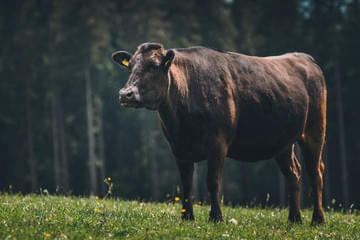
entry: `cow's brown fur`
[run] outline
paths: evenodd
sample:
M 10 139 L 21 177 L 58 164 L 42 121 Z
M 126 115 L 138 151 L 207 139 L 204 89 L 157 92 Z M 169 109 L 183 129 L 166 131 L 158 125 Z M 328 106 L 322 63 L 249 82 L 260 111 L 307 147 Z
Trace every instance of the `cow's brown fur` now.
M 300 207 L 300 192 L 299 185 L 301 173 L 301 167 L 294 153 L 294 144 L 298 142 L 302 150 L 314 193 L 314 204 L 313 223 L 324 223 L 322 196 L 324 164 L 320 158 L 325 138 L 326 120 L 326 88 L 323 74 L 310 55 L 299 53 L 291 53 L 273 57 L 257 57 L 229 52 L 223 52 L 201 47 L 165 50 L 160 44 L 146 43 L 139 46 L 134 56 L 124 52 L 114 53 L 114 60 L 118 62 L 123 58 L 129 59 L 132 72 L 124 89 L 130 92 L 132 88 L 149 89 L 149 84 L 153 89 L 142 92 L 141 100 L 136 101 L 122 89 L 121 96 L 122 103 L 129 106 L 144 107 L 158 111 L 162 129 L 176 158 L 180 173 L 184 193 L 183 206 L 186 211 L 181 215 L 185 219 L 194 219 L 191 199 L 192 179 L 194 163 L 206 159 L 208 163 L 207 183 L 211 202 L 210 220 L 218 221 L 222 219 L 219 197 L 224 161 L 227 156 L 237 160 L 253 162 L 274 157 L 286 179 L 289 198 L 289 220 L 293 222 L 301 222 Z

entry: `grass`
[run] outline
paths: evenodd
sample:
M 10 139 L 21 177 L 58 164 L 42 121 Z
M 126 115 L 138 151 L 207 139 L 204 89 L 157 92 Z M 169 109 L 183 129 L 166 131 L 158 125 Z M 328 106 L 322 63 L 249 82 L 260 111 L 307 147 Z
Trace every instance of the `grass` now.
M 240 207 L 234 208 L 223 206 L 224 221 L 217 224 L 212 223 L 208 221 L 209 206 L 198 206 L 194 208 L 196 220 L 192 222 L 187 222 L 180 219 L 181 204 L 177 203 L 145 203 L 134 201 L 127 201 L 111 199 L 105 200 L 99 200 L 86 198 L 37 195 L 26 195 L 0 194 L 0 239 L 360 239 L 360 213 L 346 214 L 341 212 L 331 211 L 326 212 L 326 224 L 310 228 L 311 210 L 303 210 L 303 225 L 291 224 L 287 222 L 287 209 L 270 208 L 266 209 L 253 208 L 249 209 Z

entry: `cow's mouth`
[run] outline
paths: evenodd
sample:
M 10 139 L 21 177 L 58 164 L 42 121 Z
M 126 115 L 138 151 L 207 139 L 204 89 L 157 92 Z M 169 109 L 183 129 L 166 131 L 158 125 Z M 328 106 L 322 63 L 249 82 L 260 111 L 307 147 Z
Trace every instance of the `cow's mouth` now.
M 128 108 L 146 108 L 146 109 L 154 111 L 158 109 L 159 105 L 159 104 L 151 102 L 138 101 L 134 99 L 129 100 L 120 97 L 119 100 L 120 106 Z
M 134 101 L 130 102 L 126 102 L 120 101 L 120 105 L 123 107 L 134 108 L 139 108 L 143 107 L 140 102 L 136 102 Z

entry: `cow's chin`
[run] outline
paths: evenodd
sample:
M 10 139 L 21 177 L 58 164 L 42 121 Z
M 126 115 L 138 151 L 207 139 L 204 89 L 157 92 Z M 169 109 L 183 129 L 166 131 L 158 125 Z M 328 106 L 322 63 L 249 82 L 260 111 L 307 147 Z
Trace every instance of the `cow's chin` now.
M 123 107 L 130 108 L 146 108 L 147 110 L 156 111 L 158 109 L 158 105 L 160 104 L 149 103 L 149 104 L 137 102 L 122 102 L 119 104 Z
M 140 104 L 141 103 L 135 102 L 120 102 L 120 104 L 122 107 L 131 108 L 140 108 L 145 107 Z

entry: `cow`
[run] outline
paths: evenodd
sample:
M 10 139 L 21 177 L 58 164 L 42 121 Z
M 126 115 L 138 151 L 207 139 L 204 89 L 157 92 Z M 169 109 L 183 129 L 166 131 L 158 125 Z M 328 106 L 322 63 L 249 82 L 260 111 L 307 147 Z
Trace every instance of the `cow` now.
M 207 187 L 209 192 L 211 207 L 209 219 L 215 222 L 222 221 L 219 194 L 222 178 L 222 171 L 226 157 L 242 161 L 254 162 L 274 158 L 286 180 L 289 205 L 288 221 L 301 223 L 300 200 L 300 188 L 301 166 L 294 152 L 294 145 L 298 142 L 303 155 L 306 168 L 312 188 L 314 205 L 312 225 L 325 222 L 322 204 L 322 195 L 324 166 L 321 156 L 325 138 L 326 122 L 326 101 L 327 91 L 323 73 L 311 55 L 295 52 L 277 56 L 259 57 L 201 47 L 165 49 L 162 44 L 149 42 L 139 45 L 133 55 L 125 51 L 117 51 L 112 54 L 113 60 L 130 71 L 129 80 L 119 92 L 120 105 L 125 107 L 144 108 L 158 112 L 162 130 L 175 157 L 180 174 L 183 192 L 182 205 L 183 203 L 182 218 L 186 220 L 194 220 L 192 198 L 192 181 L 195 162 L 207 160 Z

